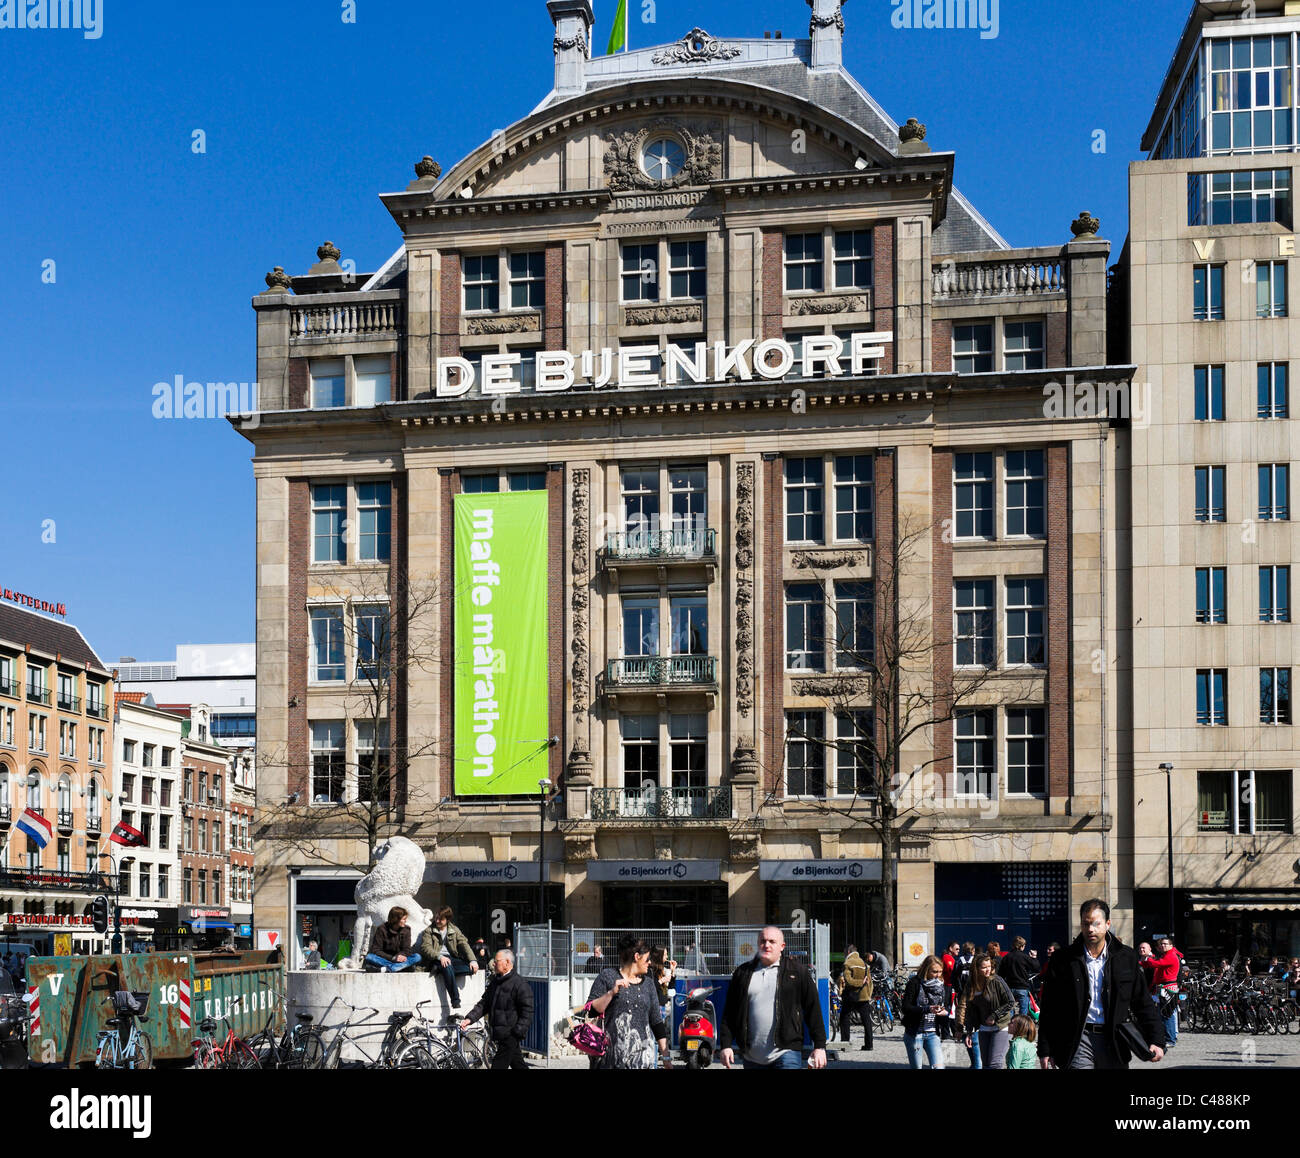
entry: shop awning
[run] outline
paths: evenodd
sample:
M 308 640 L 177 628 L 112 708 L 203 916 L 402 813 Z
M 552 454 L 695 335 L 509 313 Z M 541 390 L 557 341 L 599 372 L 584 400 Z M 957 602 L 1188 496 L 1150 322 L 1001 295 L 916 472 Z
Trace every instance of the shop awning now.
M 1264 894 L 1191 894 L 1190 899 L 1194 911 L 1205 912 L 1273 912 L 1300 911 L 1300 893 L 1272 893 Z

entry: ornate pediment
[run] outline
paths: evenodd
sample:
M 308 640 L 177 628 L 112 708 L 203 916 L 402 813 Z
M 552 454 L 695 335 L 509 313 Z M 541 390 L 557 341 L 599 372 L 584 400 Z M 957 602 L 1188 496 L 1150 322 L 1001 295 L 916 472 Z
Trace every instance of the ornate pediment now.
M 604 165 L 610 188 L 615 192 L 631 190 L 663 190 L 686 186 L 704 184 L 721 177 L 722 151 L 719 141 L 707 131 L 694 130 L 669 118 L 662 118 L 633 131 L 627 131 L 608 139 L 604 160 Z M 658 180 L 648 174 L 641 163 L 646 142 L 654 137 L 676 138 L 684 153 L 684 162 L 679 172 L 665 180 Z
M 735 45 L 729 45 L 696 26 L 678 42 L 664 48 L 653 57 L 653 63 L 662 66 L 696 63 L 709 63 L 733 59 L 741 54 L 741 48 Z

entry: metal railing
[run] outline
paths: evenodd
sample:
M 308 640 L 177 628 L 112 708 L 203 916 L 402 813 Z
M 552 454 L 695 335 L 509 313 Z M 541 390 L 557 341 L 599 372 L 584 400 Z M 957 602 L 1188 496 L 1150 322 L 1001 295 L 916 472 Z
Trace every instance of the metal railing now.
M 976 298 L 1021 296 L 1063 295 L 1067 288 L 1066 266 L 1060 257 L 1030 256 L 1026 255 L 998 260 L 980 260 L 973 262 L 948 261 L 932 266 L 933 297 L 937 301 L 958 298 Z
M 606 680 L 607 686 L 620 688 L 635 687 L 712 685 L 717 683 L 717 658 L 711 656 L 684 655 L 680 656 L 652 656 L 628 657 L 608 661 Z
M 60 809 L 57 813 L 57 824 L 60 829 L 72 829 L 74 826 L 74 819 L 72 810 L 64 810 Z
M 111 889 L 106 876 L 93 872 L 64 872 L 53 870 L 34 868 L 0 869 L 0 887 L 43 890 L 72 891 L 92 893 Z
M 0 678 L 0 695 L 7 696 L 13 698 L 20 698 L 20 686 L 17 679 L 9 678 Z
M 700 530 L 668 530 L 653 532 L 621 532 L 607 534 L 606 557 L 612 561 L 689 561 L 717 557 L 717 532 L 713 529 Z
M 0 802 L 0 823 L 10 823 L 12 816 L 12 806 L 8 803 L 4 802 Z
M 100 814 L 89 814 L 86 820 L 86 828 L 88 833 L 100 833 L 102 830 L 102 819 Z
M 51 694 L 48 688 L 40 689 L 29 684 L 27 688 L 27 699 L 29 702 L 36 703 L 46 706 L 50 706 L 51 700 Z
M 72 713 L 80 713 L 81 707 L 81 700 L 77 697 L 73 696 L 69 697 L 59 694 L 57 701 L 57 705 L 59 710 Z
M 107 708 L 103 702 L 87 701 L 85 711 L 86 715 L 98 719 L 107 719 Z
M 649 785 L 638 789 L 596 788 L 591 792 L 591 817 L 595 820 L 628 819 L 669 820 L 730 818 L 732 814 L 732 792 L 730 786 L 717 786 L 680 788 Z

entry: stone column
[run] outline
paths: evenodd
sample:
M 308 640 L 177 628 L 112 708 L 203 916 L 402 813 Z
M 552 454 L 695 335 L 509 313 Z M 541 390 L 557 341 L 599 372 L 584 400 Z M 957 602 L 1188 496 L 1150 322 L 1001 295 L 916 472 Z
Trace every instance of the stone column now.
M 580 93 L 585 89 L 585 66 L 591 55 L 590 39 L 594 16 L 591 0 L 549 0 L 547 7 L 555 26 L 555 35 L 553 43 L 555 60 L 555 91 L 562 96 Z
M 842 64 L 844 28 L 842 9 L 844 0 L 807 0 L 812 12 L 810 27 L 810 34 L 812 42 L 811 57 L 811 67 L 814 71 L 838 69 Z
M 1076 238 L 1064 248 L 1069 306 L 1069 345 L 1066 365 L 1079 367 L 1098 366 L 1107 364 L 1107 271 L 1110 243 L 1097 237 L 1100 221 L 1084 212 L 1070 227 Z

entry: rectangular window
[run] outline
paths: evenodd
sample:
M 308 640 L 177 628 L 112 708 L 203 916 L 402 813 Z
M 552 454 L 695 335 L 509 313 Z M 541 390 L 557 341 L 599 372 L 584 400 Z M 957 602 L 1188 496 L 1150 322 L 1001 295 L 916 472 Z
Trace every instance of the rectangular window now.
M 1285 362 L 1257 364 L 1257 415 L 1259 419 L 1285 419 L 1289 417 L 1289 364 Z
M 834 463 L 835 517 L 835 534 L 837 542 L 871 542 L 874 537 L 874 459 L 872 455 L 835 456 Z
M 867 711 L 835 712 L 836 738 L 836 766 L 835 795 L 874 797 L 874 736 L 872 712 Z
M 960 539 L 993 539 L 994 532 L 994 455 L 990 453 L 959 453 L 954 456 L 954 503 L 956 537 Z
M 1006 714 L 1007 736 L 1007 792 L 1011 795 L 1045 796 L 1047 792 L 1046 737 L 1045 710 L 1041 708 L 1008 708 Z
M 993 800 L 995 789 L 995 711 L 986 709 L 957 712 L 954 731 L 956 780 L 956 794 L 966 796 L 978 796 Z
M 863 669 L 874 661 L 874 603 L 873 584 L 869 581 L 835 581 L 834 586 L 836 626 L 835 666 L 840 669 Z
M 18 691 L 17 682 L 14 677 L 14 661 L 12 657 L 0 655 L 0 694 L 12 697 L 17 697 Z
M 312 647 L 312 665 L 311 678 L 318 682 L 335 682 L 345 680 L 345 637 L 342 607 L 311 607 L 310 612 Z
M 1197 724 L 1201 726 L 1227 726 L 1227 706 L 1226 702 L 1227 680 L 1227 669 L 1199 669 L 1196 674 L 1197 696 Z
M 674 546 L 688 546 L 702 554 L 704 549 L 703 535 L 707 528 L 707 470 L 703 465 L 673 466 L 669 468 L 669 487 L 673 538 Z
M 1220 365 L 1212 366 L 1207 365 L 1194 367 L 1194 417 L 1196 421 L 1223 421 L 1225 415 L 1224 367 Z
M 820 457 L 786 458 L 785 466 L 786 540 L 792 543 L 820 543 L 824 541 L 824 514 L 825 510 L 824 481 L 824 462 Z
M 205 853 L 209 851 L 208 834 L 208 820 L 199 817 L 197 824 L 198 824 L 198 851 Z
M 688 299 L 701 300 L 705 297 L 707 281 L 706 258 L 706 244 L 704 240 L 669 242 L 670 288 L 670 297 L 676 299 Z
M 824 258 L 823 235 L 818 233 L 790 234 L 785 235 L 785 252 L 784 256 L 786 292 L 821 292 L 824 288 Z
M 357 799 L 360 803 L 389 802 L 391 794 L 389 731 L 387 721 L 378 721 L 379 744 L 375 745 L 376 721 L 358 723 L 356 730 L 357 752 Z M 232 823 L 232 846 L 235 840 Z
M 1007 451 L 1005 458 L 1006 532 L 1008 536 L 1024 536 L 1042 538 L 1045 534 L 1045 456 L 1042 450 Z
M 1045 356 L 1044 323 L 1040 321 L 1015 322 L 1007 321 L 1004 326 L 1004 368 L 1007 372 L 1045 369 Z
M 169 868 L 164 865 L 157 865 L 157 895 L 159 899 L 168 899 L 170 894 L 169 883 Z
M 1195 519 L 1199 522 L 1225 522 L 1225 468 L 1221 466 L 1197 466 L 1195 470 Z
M 994 580 L 959 580 L 954 583 L 955 645 L 955 665 L 991 667 L 995 665 L 994 599 Z
M 622 300 L 626 303 L 659 301 L 659 247 L 657 243 L 637 245 L 623 245 L 622 250 Z
M 222 873 L 218 870 L 214 870 L 212 876 L 212 903 L 219 906 L 222 902 Z
M 500 285 L 499 255 L 492 254 L 467 256 L 463 260 L 464 312 L 499 311 Z
M 461 475 L 461 491 L 466 494 L 479 493 L 500 493 L 500 478 L 497 472 Z
M 675 596 L 670 599 L 671 631 L 671 655 L 708 655 L 707 597 L 701 596 Z
M 1006 643 L 1008 664 L 1041 665 L 1045 663 L 1045 581 L 1041 578 L 1007 578 L 1006 583 Z
M 1288 771 L 1254 771 L 1251 798 L 1253 806 L 1254 832 L 1290 833 L 1292 829 L 1292 773 Z
M 170 833 L 171 817 L 164 813 L 159 815 L 159 838 L 158 847 L 162 850 L 166 850 L 170 848 Z
M 545 302 L 545 253 L 540 251 L 509 254 L 510 305 L 512 309 L 542 309 Z
M 182 903 L 187 904 L 193 904 L 193 869 L 185 866 L 182 870 Z
M 4 708 L 0 713 L 0 744 L 11 747 L 15 746 L 15 710 L 11 708 Z
M 389 561 L 391 553 L 391 484 L 386 482 L 360 483 L 357 488 L 359 523 L 359 558 L 364 561 Z
M 391 640 L 389 607 L 385 604 L 357 605 L 354 610 L 357 669 L 356 678 L 360 680 L 381 682 L 387 679 Z
M 708 719 L 705 714 L 674 714 L 669 716 L 669 730 L 671 786 L 675 788 L 704 788 L 707 784 L 707 757 Z
M 77 711 L 76 677 L 59 672 L 58 677 L 58 690 L 57 701 L 59 709 L 67 711 Z
M 71 866 L 70 841 L 65 838 L 59 838 L 57 846 L 57 868 L 60 873 L 71 873 Z M 144 895 L 148 896 L 147 891 Z
M 347 488 L 342 485 L 316 485 L 311 488 L 312 500 L 313 547 L 312 562 L 317 563 L 343 563 L 348 559 L 344 536 L 347 502 Z
M 1257 318 L 1284 318 L 1288 316 L 1287 299 L 1287 261 L 1256 263 Z
M 1283 169 L 1189 174 L 1189 226 L 1266 223 L 1276 222 L 1290 229 L 1292 224 L 1291 175 L 1289 170 Z
M 540 491 L 547 489 L 546 472 L 542 471 L 515 471 L 508 474 L 507 479 L 509 492 Z
M 786 712 L 786 729 L 787 733 L 786 756 L 787 771 L 786 792 L 787 797 L 821 797 L 825 795 L 825 728 L 824 713 L 820 711 L 804 712 Z
M 1221 320 L 1224 318 L 1224 265 L 1198 264 L 1193 267 L 1193 291 L 1194 303 L 1193 316 L 1195 321 Z
M 208 903 L 207 876 L 208 878 L 207 870 L 203 869 L 199 869 L 197 874 L 198 880 L 198 902 L 200 905 Z
M 392 398 L 392 369 L 389 355 L 379 355 L 363 356 L 354 356 L 355 390 L 354 405 L 360 407 L 373 406 L 390 402 Z
M 309 362 L 311 381 L 311 408 L 338 408 L 346 406 L 346 368 L 344 359 L 313 360 Z
M 1287 464 L 1267 464 L 1258 466 L 1258 514 L 1260 519 L 1266 521 L 1284 521 L 1289 519 L 1289 468 Z
M 152 871 L 152 866 L 141 864 L 138 871 L 139 883 L 139 896 L 143 899 L 148 899 L 151 895 Z
M 659 531 L 659 470 L 655 468 L 633 468 L 623 470 L 621 474 L 621 488 L 625 526 L 631 545 L 647 548 L 657 541 L 650 538 Z
M 317 804 L 342 803 L 345 778 L 344 755 L 344 732 L 342 722 L 311 722 L 312 785 L 312 801 Z
M 1259 677 L 1259 689 L 1260 723 L 1268 725 L 1288 725 L 1292 724 L 1290 697 L 1290 668 L 1260 668 Z
M 1292 832 L 1292 771 L 1242 770 L 1197 772 L 1197 828 L 1199 832 L 1240 834 L 1245 835 L 1267 832 L 1288 833 Z
M 1289 604 L 1290 586 L 1290 566 L 1265 566 L 1259 568 L 1259 621 L 1265 623 L 1291 623 Z
M 869 230 L 837 231 L 834 236 L 834 284 L 836 289 L 870 290 L 873 286 L 873 233 Z
M 622 715 L 620 721 L 622 746 L 623 784 L 625 789 L 635 790 L 648 786 L 659 786 L 659 734 L 658 717 L 654 715 Z
M 623 655 L 627 657 L 655 656 L 660 654 L 659 599 L 652 597 L 635 598 L 626 596 L 622 601 L 623 633 Z
M 1226 603 L 1226 587 L 1227 569 L 1220 567 L 1196 568 L 1196 622 L 1208 624 L 1221 624 L 1227 622 Z
M 786 585 L 786 669 L 792 671 L 824 671 L 826 666 L 825 645 L 826 612 L 824 591 L 819 583 L 792 583 Z
M 961 374 L 988 373 L 994 371 L 993 323 L 954 324 L 953 331 L 953 367 L 955 372 Z

